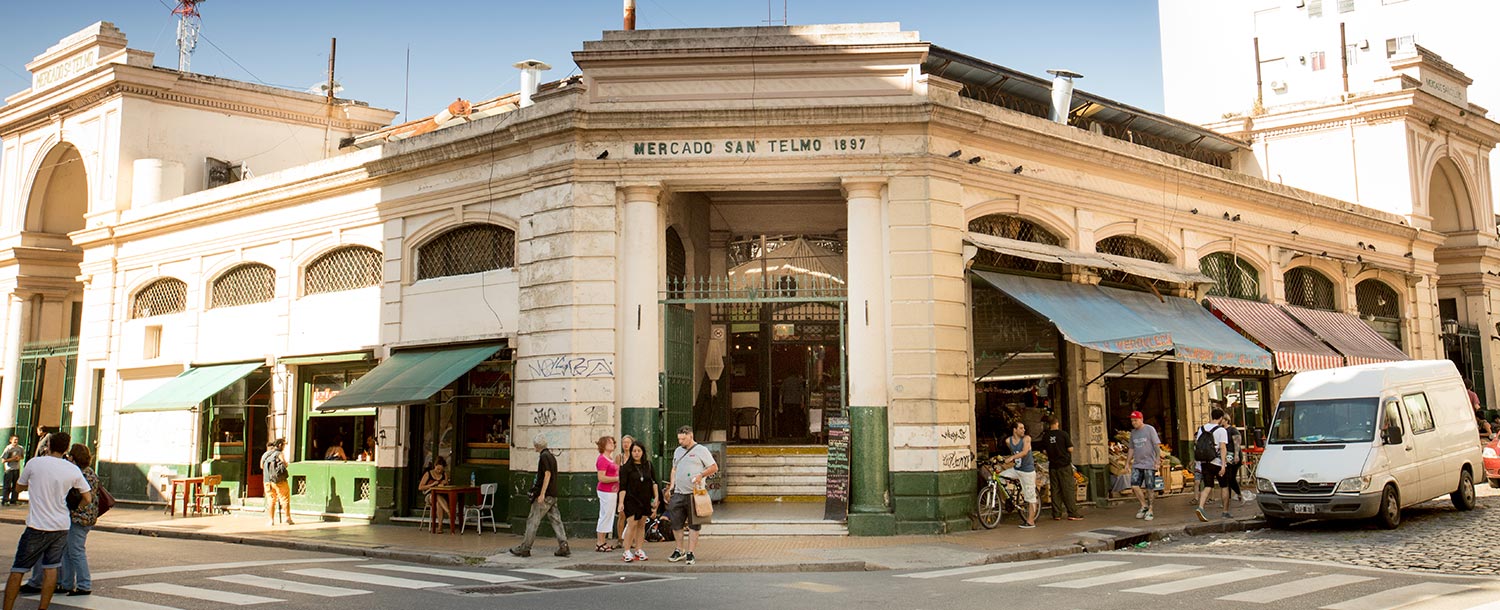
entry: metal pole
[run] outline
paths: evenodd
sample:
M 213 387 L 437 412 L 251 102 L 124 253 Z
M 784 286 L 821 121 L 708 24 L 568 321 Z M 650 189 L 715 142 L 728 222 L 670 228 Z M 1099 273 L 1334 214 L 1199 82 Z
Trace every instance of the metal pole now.
M 1341 22 L 1339 27 L 1340 37 L 1340 51 L 1342 74 L 1342 82 L 1343 92 L 1346 96 L 1349 92 L 1349 71 L 1348 50 L 1346 36 L 1346 24 Z
M 623 29 L 629 31 L 636 29 L 636 5 L 635 0 L 624 0 Z
M 1256 85 L 1256 107 L 1263 107 L 1264 103 L 1263 92 L 1263 83 L 1262 66 L 1259 43 L 1259 37 L 1254 37 L 1253 44 L 1255 65 Z
M 330 54 L 328 63 L 327 76 L 327 104 L 332 105 L 334 100 L 334 78 L 336 51 L 336 38 L 331 38 Z

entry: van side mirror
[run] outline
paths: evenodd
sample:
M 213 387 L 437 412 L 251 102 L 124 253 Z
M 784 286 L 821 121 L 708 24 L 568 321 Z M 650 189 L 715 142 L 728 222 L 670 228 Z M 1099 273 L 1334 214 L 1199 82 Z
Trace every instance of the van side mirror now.
M 1383 441 L 1388 445 L 1400 445 L 1403 441 L 1402 431 L 1398 428 L 1392 428 L 1385 429 Z

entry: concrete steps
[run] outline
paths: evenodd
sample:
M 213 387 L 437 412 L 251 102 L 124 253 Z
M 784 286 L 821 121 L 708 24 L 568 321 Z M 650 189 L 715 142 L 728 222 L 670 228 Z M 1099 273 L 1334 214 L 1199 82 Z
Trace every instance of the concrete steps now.
M 818 446 L 767 446 L 739 445 L 726 450 L 725 479 L 726 492 L 729 496 L 754 501 L 817 501 L 826 495 L 826 475 L 827 461 L 826 448 Z

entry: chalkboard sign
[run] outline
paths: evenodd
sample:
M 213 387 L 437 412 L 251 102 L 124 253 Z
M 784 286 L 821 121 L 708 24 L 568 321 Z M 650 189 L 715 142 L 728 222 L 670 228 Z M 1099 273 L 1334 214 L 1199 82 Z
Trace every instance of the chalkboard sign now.
M 849 507 L 850 473 L 850 423 L 848 417 L 828 417 L 826 421 L 827 429 L 827 460 L 825 520 L 846 521 Z

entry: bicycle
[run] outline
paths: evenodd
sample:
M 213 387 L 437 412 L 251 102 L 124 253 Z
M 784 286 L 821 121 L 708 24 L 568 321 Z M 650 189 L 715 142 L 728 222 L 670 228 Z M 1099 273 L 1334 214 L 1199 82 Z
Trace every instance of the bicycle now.
M 1020 481 L 1014 478 L 1001 476 L 997 465 L 1003 460 L 997 458 L 990 458 L 980 464 L 980 472 L 986 483 L 977 496 L 977 513 L 980 524 L 986 529 L 993 529 L 998 525 L 1007 509 L 1018 514 L 1022 512 L 1021 502 L 1022 490 Z

